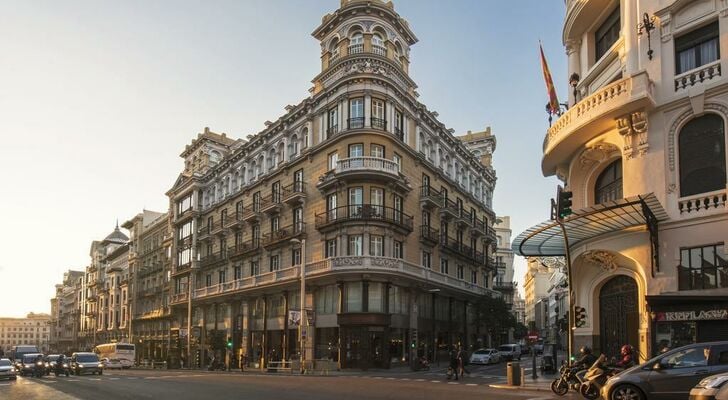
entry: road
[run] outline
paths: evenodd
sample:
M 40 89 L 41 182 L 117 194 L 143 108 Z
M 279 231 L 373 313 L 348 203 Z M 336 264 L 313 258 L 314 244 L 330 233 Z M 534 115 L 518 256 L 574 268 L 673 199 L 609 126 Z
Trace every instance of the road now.
M 20 378 L 15 382 L 0 381 L 0 398 L 9 400 L 46 399 L 70 400 L 79 399 L 109 400 L 136 399 L 173 400 L 194 399 L 233 398 L 291 400 L 309 399 L 343 399 L 349 400 L 370 399 L 425 399 L 440 400 L 447 397 L 461 400 L 476 399 L 564 399 L 547 392 L 494 389 L 487 385 L 504 381 L 504 363 L 496 366 L 470 368 L 470 375 L 456 382 L 447 380 L 442 369 L 418 372 L 372 371 L 355 372 L 334 376 L 306 376 L 283 374 L 224 372 L 212 372 L 192 370 L 143 370 L 107 371 L 101 376 L 84 376 L 32 378 Z

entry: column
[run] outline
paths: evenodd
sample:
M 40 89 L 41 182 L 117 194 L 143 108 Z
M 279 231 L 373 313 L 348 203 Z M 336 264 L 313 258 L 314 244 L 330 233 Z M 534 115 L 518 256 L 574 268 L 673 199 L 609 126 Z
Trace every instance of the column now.
M 639 18 L 636 9 L 636 2 L 626 1 L 624 4 L 622 16 L 622 26 L 626 28 L 622 30 L 624 37 L 624 41 L 626 60 L 626 65 L 622 66 L 625 72 L 624 76 L 630 76 L 637 72 L 639 63 L 638 61 L 640 56 L 639 47 L 639 37 L 636 29 Z M 656 33 L 655 37 L 660 37 Z
M 365 94 L 364 101 L 364 120 L 365 118 L 364 125 L 366 127 L 370 127 L 371 125 L 371 95 L 369 94 Z
M 579 40 L 566 40 L 566 53 L 568 57 L 568 73 L 570 77 L 574 73 L 581 75 L 580 57 L 581 41 Z M 568 95 L 568 103 L 573 106 L 578 100 L 574 97 L 574 90 L 570 87 Z

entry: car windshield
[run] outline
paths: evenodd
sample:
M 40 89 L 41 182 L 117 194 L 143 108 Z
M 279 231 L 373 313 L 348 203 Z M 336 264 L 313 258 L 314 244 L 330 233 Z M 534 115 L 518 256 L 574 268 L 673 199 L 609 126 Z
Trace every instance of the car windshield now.
M 23 357 L 23 362 L 26 363 L 31 363 L 36 361 L 37 355 L 28 355 Z
M 10 366 L 13 364 L 9 361 L 11 360 L 0 360 L 0 367 L 9 366 Z
M 499 349 L 501 351 L 511 351 L 511 346 L 503 345 L 505 346 L 500 346 Z
M 48 361 L 55 361 L 60 357 L 57 355 L 51 355 L 47 357 Z
M 474 354 L 481 355 L 483 355 L 490 354 L 490 350 L 486 350 L 482 349 L 474 352 Z
M 77 361 L 80 362 L 98 362 L 99 360 L 97 356 L 95 355 L 81 355 L 77 356 Z

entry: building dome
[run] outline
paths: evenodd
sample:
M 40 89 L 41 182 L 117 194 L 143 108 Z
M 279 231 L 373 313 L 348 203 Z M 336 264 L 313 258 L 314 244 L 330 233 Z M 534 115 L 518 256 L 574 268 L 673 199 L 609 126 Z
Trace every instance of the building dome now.
M 105 237 L 104 242 L 111 243 L 126 244 L 129 240 L 129 238 L 122 232 L 121 232 L 117 222 L 117 224 L 114 231 Z

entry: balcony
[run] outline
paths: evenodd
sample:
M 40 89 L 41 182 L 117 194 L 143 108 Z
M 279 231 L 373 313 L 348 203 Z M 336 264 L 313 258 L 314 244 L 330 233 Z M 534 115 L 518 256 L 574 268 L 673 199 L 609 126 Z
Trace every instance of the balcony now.
M 242 212 L 242 217 L 245 222 L 252 223 L 257 222 L 260 218 L 260 208 L 261 204 L 258 202 L 244 208 Z
M 404 133 L 401 126 L 395 126 L 394 131 L 395 136 L 398 138 L 400 139 L 398 140 L 404 141 Z
M 234 246 L 228 248 L 228 256 L 231 260 L 248 255 L 253 254 L 259 251 L 261 247 L 261 242 L 259 238 L 254 238 L 247 241 Z
M 281 208 L 281 195 L 280 191 L 276 192 L 273 192 L 267 196 L 262 199 L 260 205 L 260 211 L 269 214 L 274 214 L 279 212 Z
M 293 183 L 283 188 L 282 198 L 283 202 L 290 205 L 294 205 L 303 202 L 306 197 L 306 182 L 293 182 Z
M 420 228 L 420 240 L 425 243 L 432 245 L 437 245 L 439 241 L 439 230 L 435 229 L 430 226 L 422 225 Z
M 372 128 L 382 130 L 386 130 L 387 122 L 385 119 L 377 118 L 373 117 L 371 118 L 370 119 L 370 124 Z
M 188 300 L 188 294 L 186 290 L 183 292 L 177 293 L 172 295 L 170 303 L 175 304 L 185 302 Z
M 372 52 L 377 55 L 384 57 L 388 56 L 387 55 L 387 51 L 385 47 L 384 46 L 376 45 L 372 45 Z
M 379 205 L 364 204 L 360 205 L 341 206 L 316 215 L 315 220 L 316 229 L 321 230 L 327 230 L 346 223 L 357 225 L 382 224 L 391 226 L 405 233 L 410 233 L 413 229 L 413 218 L 399 210 L 389 207 Z
M 488 220 L 484 218 L 479 220 L 476 216 L 472 223 L 471 230 L 471 235 L 476 237 L 483 236 L 487 235 L 489 228 L 487 221 Z
M 331 125 L 333 126 L 329 126 L 326 130 L 326 138 L 328 139 L 333 137 L 340 132 L 339 131 L 338 125 Z
M 554 174 L 558 165 L 568 162 L 570 157 L 582 146 L 587 142 L 603 132 L 615 128 L 615 118 L 640 110 L 651 109 L 655 104 L 651 91 L 651 83 L 647 73 L 643 71 L 632 76 L 624 78 L 601 88 L 577 103 L 557 119 L 547 132 L 543 146 L 542 172 L 548 176 Z
M 457 203 L 449 199 L 445 198 L 444 197 L 440 211 L 441 217 L 450 220 L 456 219 L 460 218 L 461 210 Z
M 493 284 L 493 289 L 497 291 L 504 292 L 510 292 L 514 291 L 516 286 L 516 282 L 507 282 L 495 281 Z
M 347 121 L 348 129 L 359 129 L 364 127 L 364 117 L 355 117 L 353 118 L 349 118 Z
M 200 258 L 199 263 L 200 267 L 202 268 L 213 265 L 223 262 L 227 260 L 227 252 L 223 250 L 224 251 L 220 251 L 212 253 Z
M 277 230 L 277 231 L 265 234 L 263 238 L 263 244 L 264 248 L 269 249 L 279 245 L 284 244 L 291 239 L 305 234 L 306 230 L 306 225 L 304 222 L 300 222 Z
M 348 53 L 349 55 L 363 53 L 364 49 L 363 43 L 359 43 L 361 44 L 352 44 L 348 46 Z
M 484 254 L 461 242 L 453 238 L 442 236 L 440 239 L 440 245 L 443 250 L 453 255 L 461 258 L 478 265 L 486 265 L 486 259 Z
M 391 160 L 378 157 L 353 157 L 337 161 L 336 167 L 320 177 L 316 187 L 320 190 L 326 190 L 337 184 L 341 181 L 347 182 L 352 181 L 374 181 L 383 182 L 396 185 L 399 190 L 406 191 L 412 190 L 410 186 L 400 175 L 398 164 Z
M 420 203 L 423 208 L 428 209 L 439 208 L 443 206 L 443 200 L 442 194 L 431 186 L 422 186 L 420 189 Z
M 725 212 L 727 203 L 727 197 L 728 190 L 723 189 L 712 192 L 683 197 L 678 200 L 678 207 L 681 215 L 686 214 L 690 214 L 691 216 L 704 215 L 715 213 Z
M 224 227 L 227 228 L 238 228 L 242 226 L 243 220 L 243 214 L 242 209 L 241 211 L 237 211 L 231 215 L 226 216 L 226 218 L 224 222 Z
M 721 61 L 717 59 L 717 61 L 707 64 L 695 69 L 686 72 L 676 76 L 674 80 L 674 90 L 676 91 L 684 89 L 695 85 L 721 76 Z

